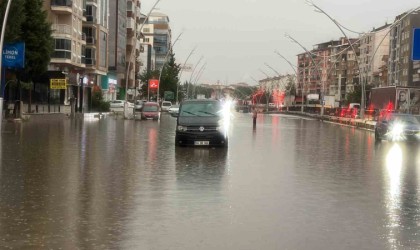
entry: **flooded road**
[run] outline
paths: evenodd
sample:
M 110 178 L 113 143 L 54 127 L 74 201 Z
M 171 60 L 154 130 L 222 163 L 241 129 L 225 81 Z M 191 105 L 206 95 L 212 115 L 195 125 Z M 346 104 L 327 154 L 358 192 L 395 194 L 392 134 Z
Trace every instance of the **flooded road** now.
M 174 143 L 176 119 L 164 114 L 160 122 L 146 121 L 127 121 L 111 117 L 100 120 L 33 121 L 21 124 L 3 123 L 0 148 L 0 249 L 255 249 L 420 249 L 420 146 L 416 144 L 386 142 L 375 144 L 373 133 L 297 117 L 274 115 L 260 115 L 254 131 L 250 114 L 235 113 L 230 132 L 229 148 L 175 148 Z

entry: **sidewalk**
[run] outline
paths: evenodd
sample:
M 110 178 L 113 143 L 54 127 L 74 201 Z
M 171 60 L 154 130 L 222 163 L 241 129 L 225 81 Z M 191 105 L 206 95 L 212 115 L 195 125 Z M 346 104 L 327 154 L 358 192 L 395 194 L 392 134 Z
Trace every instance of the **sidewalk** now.
M 318 114 L 304 113 L 299 112 L 301 111 L 290 111 L 280 112 L 274 111 L 276 112 L 266 112 L 266 114 L 288 114 L 300 116 L 310 117 L 316 119 L 333 123 L 338 124 L 354 127 L 371 131 L 374 131 L 376 123 L 376 121 L 364 119 L 343 118 L 343 117 L 330 116 L 326 115 L 322 116 Z

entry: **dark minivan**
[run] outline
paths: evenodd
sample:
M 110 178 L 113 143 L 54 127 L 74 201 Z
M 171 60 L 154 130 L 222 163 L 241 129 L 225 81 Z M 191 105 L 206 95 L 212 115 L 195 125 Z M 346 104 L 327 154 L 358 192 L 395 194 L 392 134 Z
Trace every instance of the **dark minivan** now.
M 187 100 L 182 102 L 179 108 L 176 130 L 175 143 L 178 146 L 185 146 L 189 145 L 194 146 L 219 146 L 226 147 L 228 146 L 227 125 L 226 119 L 230 119 L 225 116 L 222 103 L 216 100 L 202 99 L 197 100 Z

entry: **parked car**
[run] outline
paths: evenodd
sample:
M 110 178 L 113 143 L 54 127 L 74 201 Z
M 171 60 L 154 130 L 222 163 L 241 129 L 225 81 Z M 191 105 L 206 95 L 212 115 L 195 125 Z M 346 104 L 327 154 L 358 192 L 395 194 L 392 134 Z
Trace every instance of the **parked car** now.
M 379 117 L 378 121 L 375 128 L 375 141 L 380 141 L 384 139 L 391 141 L 418 141 L 420 138 L 420 123 L 416 117 L 412 115 L 408 114 L 387 113 Z
M 172 105 L 173 104 L 169 101 L 163 101 L 161 105 L 161 110 L 164 111 L 168 111 L 169 109 Z
M 158 103 L 152 102 L 147 102 L 145 103 L 144 103 L 142 108 L 141 111 L 141 119 L 148 119 L 159 120 L 160 116 L 159 107 Z
M 114 101 L 110 101 L 110 108 L 124 108 L 124 103 L 125 105 L 126 101 L 122 100 L 112 100 Z M 130 102 L 127 102 L 129 109 L 130 108 L 134 108 L 134 104 Z
M 124 106 L 124 101 L 122 100 L 112 100 L 114 101 L 110 101 L 110 108 L 123 108 Z
M 179 112 L 177 122 L 175 140 L 175 144 L 178 146 L 185 146 L 189 145 L 196 146 L 217 146 L 228 147 L 228 137 L 226 124 L 228 124 L 225 119 L 229 119 L 228 117 L 224 117 L 223 107 L 221 102 L 216 100 L 201 100 L 187 100 L 182 102 L 179 108 Z
M 168 111 L 170 115 L 174 117 L 178 116 L 179 110 L 179 105 L 172 105 L 169 109 Z

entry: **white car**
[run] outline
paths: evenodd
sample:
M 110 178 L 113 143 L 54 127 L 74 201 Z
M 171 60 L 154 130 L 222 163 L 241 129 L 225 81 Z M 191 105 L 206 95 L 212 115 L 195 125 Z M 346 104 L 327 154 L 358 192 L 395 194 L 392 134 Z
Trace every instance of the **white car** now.
M 169 101 L 163 101 L 161 105 L 161 110 L 164 111 L 168 111 L 169 109 L 172 105 L 173 104 Z
M 123 108 L 124 106 L 124 100 L 114 100 L 110 102 L 110 108 Z
M 179 111 L 179 105 L 173 105 L 169 108 L 168 112 L 171 116 L 176 117 L 178 115 Z
M 124 105 L 126 101 L 122 100 L 114 100 L 110 102 L 110 108 L 124 108 Z M 127 102 L 129 108 L 134 108 L 134 104 L 130 102 Z

